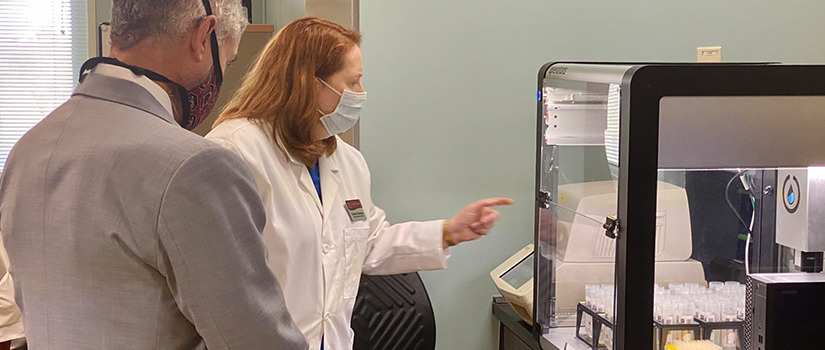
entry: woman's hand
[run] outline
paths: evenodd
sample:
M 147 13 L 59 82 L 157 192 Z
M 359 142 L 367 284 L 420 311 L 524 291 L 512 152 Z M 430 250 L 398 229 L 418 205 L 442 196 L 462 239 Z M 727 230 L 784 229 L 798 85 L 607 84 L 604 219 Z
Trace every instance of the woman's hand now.
M 463 208 L 454 216 L 444 222 L 443 229 L 443 244 L 444 248 L 455 245 L 462 242 L 474 240 L 488 233 L 501 214 L 492 207 L 503 205 L 509 205 L 513 203 L 513 199 L 497 197 L 495 198 L 489 198 L 477 201 Z

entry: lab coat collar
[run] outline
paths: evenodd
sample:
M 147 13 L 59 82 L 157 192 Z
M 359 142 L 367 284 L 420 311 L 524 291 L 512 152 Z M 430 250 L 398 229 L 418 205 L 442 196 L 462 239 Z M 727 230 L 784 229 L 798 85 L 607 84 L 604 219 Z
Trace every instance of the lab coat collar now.
M 333 207 L 339 205 L 335 203 L 338 190 L 341 184 L 341 180 L 338 165 L 333 154 L 332 156 L 322 156 L 319 160 L 320 173 L 322 194 L 324 199 L 323 206 L 323 217 L 328 218 Z M 339 139 L 338 142 L 344 142 Z M 342 202 L 340 206 L 344 206 Z
M 72 96 L 81 95 L 108 101 L 132 107 L 151 114 L 163 120 L 172 124 L 177 125 L 172 116 L 152 94 L 139 84 L 132 81 L 117 78 L 101 74 L 89 73 L 81 84 L 80 83 L 72 94 Z
M 323 204 L 318 196 L 310 175 L 306 165 L 292 155 L 283 144 L 280 138 L 276 136 L 275 141 L 278 145 L 280 149 L 287 150 L 286 155 L 291 164 L 292 168 L 299 180 L 302 190 L 313 196 L 317 208 L 324 218 L 328 217 L 331 211 L 341 183 L 341 179 L 339 173 L 340 169 L 335 159 L 335 154 L 328 156 L 321 156 L 319 159 L 319 169 L 321 184 L 321 193 L 324 199 Z M 345 142 L 336 136 L 338 142 Z
M 284 144 L 279 136 L 272 135 L 272 130 L 273 129 L 269 128 L 264 131 L 272 138 L 273 138 L 279 150 L 281 150 L 292 165 L 293 167 L 300 166 L 304 167 L 305 165 L 291 154 L 288 149 Z
M 326 167 L 330 171 L 337 174 L 339 171 L 339 167 L 336 160 L 334 151 L 333 154 L 329 156 L 322 156 L 319 160 L 322 167 Z M 336 140 L 339 145 L 344 142 L 342 139 L 335 135 Z
M 333 158 L 333 156 L 321 156 L 318 162 L 321 162 L 322 172 L 324 167 L 335 173 L 339 172 L 339 168 L 337 162 Z M 286 155 L 288 160 L 295 166 L 300 166 L 305 167 L 304 163 L 300 161 L 291 154 L 282 142 L 281 137 L 275 137 L 275 141 L 278 145 L 279 149 L 286 150 Z M 344 142 L 342 139 L 335 135 L 338 144 Z M 268 130 L 267 133 L 271 133 Z

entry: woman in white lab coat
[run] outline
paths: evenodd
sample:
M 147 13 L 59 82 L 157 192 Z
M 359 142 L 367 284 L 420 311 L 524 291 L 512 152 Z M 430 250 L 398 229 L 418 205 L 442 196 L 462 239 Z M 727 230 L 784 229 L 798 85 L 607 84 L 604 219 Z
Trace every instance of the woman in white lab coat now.
M 289 312 L 310 343 L 310 349 L 351 349 L 353 337 L 350 321 L 361 274 L 391 274 L 446 268 L 447 247 L 486 235 L 500 214 L 491 207 L 512 203 L 508 198 L 491 198 L 472 203 L 447 221 L 410 222 L 392 225 L 387 222 L 385 213 L 371 201 L 369 169 L 360 152 L 340 140 L 336 135 L 354 126 L 367 95 L 360 82 L 362 72 L 359 34 L 327 21 L 314 18 L 303 18 L 287 25 L 269 42 L 239 90 L 229 103 L 207 137 L 241 156 L 255 177 L 267 216 L 263 238 L 269 250 L 269 265 L 281 284 Z

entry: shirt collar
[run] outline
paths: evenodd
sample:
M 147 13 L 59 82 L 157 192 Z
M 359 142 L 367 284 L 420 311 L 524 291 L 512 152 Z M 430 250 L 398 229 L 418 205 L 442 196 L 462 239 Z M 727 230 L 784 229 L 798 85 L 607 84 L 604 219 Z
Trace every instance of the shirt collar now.
M 90 74 L 99 74 L 136 83 L 148 91 L 169 114 L 170 116 L 174 116 L 171 101 L 166 91 L 153 81 L 145 76 L 135 74 L 127 68 L 117 66 L 109 64 L 101 63 L 89 71 Z

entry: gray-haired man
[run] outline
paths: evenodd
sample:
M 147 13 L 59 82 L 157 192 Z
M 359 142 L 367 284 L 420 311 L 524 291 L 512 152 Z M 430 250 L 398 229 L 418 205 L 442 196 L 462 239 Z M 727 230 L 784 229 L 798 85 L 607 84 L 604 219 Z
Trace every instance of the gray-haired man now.
M 260 234 L 265 218 L 254 180 L 242 161 L 232 153 L 181 128 L 194 128 L 210 111 L 215 102 L 226 62 L 235 57 L 240 36 L 246 24 L 239 0 L 114 0 L 112 15 L 112 58 L 89 60 L 81 71 L 81 83 L 71 98 L 20 139 L 8 159 L 0 186 L 0 230 L 3 234 L 30 347 L 36 349 L 60 348 L 71 349 L 292 349 L 308 346 L 287 312 L 279 285 L 266 264 L 266 253 Z

